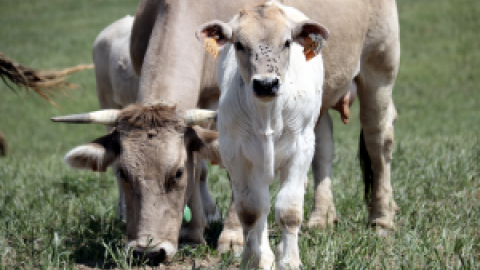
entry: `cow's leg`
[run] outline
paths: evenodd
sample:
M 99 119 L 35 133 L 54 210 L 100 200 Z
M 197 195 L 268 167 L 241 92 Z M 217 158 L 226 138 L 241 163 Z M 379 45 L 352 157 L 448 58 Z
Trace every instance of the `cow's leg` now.
M 240 255 L 243 249 L 243 243 L 244 245 L 243 236 L 243 229 L 237 214 L 235 207 L 234 195 L 232 193 L 232 198 L 227 214 L 225 218 L 222 232 L 218 240 L 218 250 L 221 254 L 232 250 L 236 256 Z
M 202 201 L 203 209 L 207 225 L 211 223 L 220 221 L 221 217 L 216 204 L 210 194 L 208 186 L 208 167 L 205 161 L 203 159 L 198 163 L 200 164 L 199 171 L 200 169 L 199 186 Z
M 182 225 L 179 238 L 180 242 L 184 243 L 195 244 L 204 244 L 205 242 L 203 235 L 205 228 L 206 222 L 203 208 L 202 197 L 200 190 L 200 179 L 202 176 L 203 165 L 202 162 L 198 162 L 195 166 L 195 179 L 193 185 L 194 185 L 192 193 L 187 203 L 192 213 L 192 218 L 190 222 Z
M 313 173 L 315 182 L 314 185 L 314 201 L 312 210 L 309 221 L 307 225 L 310 228 L 317 227 L 323 229 L 328 225 L 332 225 L 337 220 L 337 216 L 334 204 L 331 188 L 331 171 L 334 155 L 334 145 L 332 133 L 333 131 L 332 120 L 327 110 L 321 117 L 315 129 L 315 152 L 312 164 Z
M 216 203 L 211 196 L 209 191 L 208 182 L 208 167 L 205 161 L 202 161 L 202 170 L 200 180 L 200 188 L 205 215 L 207 221 L 207 225 L 213 222 L 219 222 L 221 219 Z M 211 110 L 218 110 L 218 105 L 219 95 L 214 95 L 207 97 L 202 97 L 198 105 L 199 108 Z M 212 123 L 202 127 L 207 128 L 212 130 L 216 130 L 216 123 Z
M 308 145 L 308 142 L 313 140 L 313 132 L 310 137 L 297 141 L 298 150 L 291 158 L 289 163 L 280 170 L 281 187 L 276 199 L 275 206 L 275 217 L 282 230 L 282 240 L 280 244 L 284 246 L 277 249 L 281 252 L 279 260 L 280 269 L 297 269 L 301 267 L 301 262 L 299 254 L 298 239 L 298 234 L 303 218 L 303 205 L 305 190 L 304 185 L 310 163 L 313 157 L 314 147 L 313 143 Z
M 275 257 L 268 243 L 267 218 L 270 207 L 269 184 L 264 182 L 261 177 L 263 172 L 256 172 L 255 169 L 251 170 L 246 162 L 239 161 L 232 164 L 236 164 L 229 169 L 235 202 L 235 207 L 241 224 L 243 229 L 244 249 L 241 266 L 242 269 L 274 269 Z
M 377 43 L 365 50 L 362 60 L 360 75 L 357 80 L 358 84 L 358 94 L 360 102 L 360 117 L 363 134 L 360 144 L 360 151 L 361 165 L 363 163 L 366 197 L 369 208 L 369 224 L 376 225 L 386 228 L 394 228 L 394 215 L 396 207 L 391 184 L 391 164 L 394 141 L 394 130 L 393 125 L 396 118 L 396 112 L 392 97 L 392 92 L 398 69 L 400 56 L 400 50 L 397 13 L 394 2 L 382 9 L 385 22 L 378 31 L 378 35 L 383 35 Z M 362 145 L 366 151 L 362 151 Z

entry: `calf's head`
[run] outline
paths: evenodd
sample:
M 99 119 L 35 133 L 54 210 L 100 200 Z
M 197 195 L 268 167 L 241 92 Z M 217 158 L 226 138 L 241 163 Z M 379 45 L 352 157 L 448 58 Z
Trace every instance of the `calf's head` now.
M 320 48 L 314 48 L 317 54 L 324 42 L 328 37 L 328 31 L 323 26 L 316 22 L 308 20 L 297 22 L 288 15 L 289 8 L 275 2 L 268 3 L 243 10 L 227 23 L 215 20 L 204 24 L 197 30 L 196 35 L 199 40 L 208 46 L 220 49 L 229 43 L 234 45 L 237 63 L 241 73 L 243 81 L 249 91 L 262 101 L 269 101 L 281 94 L 281 90 L 289 64 L 289 59 L 293 41 L 305 47 L 310 45 L 313 39 L 317 40 L 317 44 Z
M 57 122 L 84 123 L 98 123 L 114 126 L 110 133 L 89 143 L 72 149 L 65 157 L 66 162 L 74 168 L 96 171 L 104 171 L 115 162 L 116 177 L 121 181 L 125 196 L 127 220 L 127 231 L 128 245 L 136 252 L 161 260 L 171 258 L 176 252 L 188 185 L 194 181 L 193 153 L 197 152 L 201 158 L 211 158 L 212 153 L 218 153 L 216 141 L 217 133 L 188 125 L 199 121 L 212 120 L 217 116 L 215 112 L 196 110 L 185 113 L 172 106 L 160 104 L 151 106 L 132 105 L 122 110 L 107 110 L 84 114 L 51 118 Z M 210 156 L 201 156 L 208 152 Z

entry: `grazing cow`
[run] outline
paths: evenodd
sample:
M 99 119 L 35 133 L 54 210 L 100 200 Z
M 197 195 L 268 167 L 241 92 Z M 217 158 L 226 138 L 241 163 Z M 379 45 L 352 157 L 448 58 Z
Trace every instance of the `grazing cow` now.
M 71 167 L 103 172 L 115 162 L 115 174 L 121 183 L 124 193 L 126 206 L 128 247 L 132 248 L 135 255 L 141 255 L 148 250 L 147 257 L 163 260 L 172 258 L 177 249 L 177 242 L 182 220 L 184 206 L 188 201 L 201 204 L 201 199 L 198 193 L 193 192 L 194 164 L 194 153 L 197 158 L 207 158 L 220 163 L 216 132 L 206 130 L 192 125 L 215 120 L 216 112 L 197 110 L 186 111 L 166 103 L 158 103 L 153 105 L 132 104 L 121 110 L 111 109 L 88 113 L 51 118 L 55 122 L 80 123 L 96 123 L 114 127 L 110 133 L 87 144 L 74 148 L 66 155 L 65 160 Z M 165 144 L 164 140 L 169 140 L 169 144 Z M 203 221 L 203 211 L 201 215 Z
M 240 11 L 230 22 L 212 21 L 201 26 L 197 32 L 197 37 L 203 42 L 210 40 L 222 49 L 217 70 L 219 84 L 221 91 L 218 115 L 219 148 L 223 164 L 228 171 L 231 180 L 236 209 L 242 225 L 245 245 L 242 266 L 265 269 L 271 269 L 275 260 L 269 245 L 267 218 L 270 208 L 269 186 L 274 182 L 277 173 L 280 174 L 281 188 L 277 196 L 275 206 L 275 216 L 283 232 L 283 257 L 280 263 L 281 270 L 290 267 L 298 268 L 301 264 L 298 245 L 298 233 L 303 217 L 304 184 L 315 151 L 315 139 L 314 128 L 320 113 L 324 70 L 320 50 L 328 36 L 328 31 L 320 24 L 310 20 L 298 10 L 273 2 Z
M 133 22 L 133 16 L 127 16 L 106 27 L 97 37 L 93 46 L 93 60 L 94 58 L 98 98 L 101 109 L 122 109 L 135 102 L 138 91 L 138 77 L 133 70 L 130 59 L 129 48 L 131 30 Z M 210 222 L 220 219 L 215 203 L 211 198 L 207 186 L 207 174 L 205 162 L 199 162 L 195 167 L 195 181 L 189 181 L 187 189 L 191 190 L 189 198 L 194 198 L 189 202 L 193 217 L 192 221 L 182 228 L 181 239 L 190 242 L 203 242 L 203 230 L 205 226 L 205 221 Z M 106 160 L 106 165 L 100 169 L 97 165 L 89 163 L 82 159 L 89 159 L 93 162 L 100 158 L 91 154 L 89 145 L 75 148 L 67 154 L 65 160 L 73 168 L 101 171 L 105 170 L 108 165 L 112 164 L 115 172 L 122 170 L 110 160 Z M 119 197 L 117 211 L 117 217 L 127 219 L 128 227 L 136 228 L 135 218 L 131 212 L 125 211 L 125 202 L 123 187 L 124 178 L 116 173 L 119 191 Z M 159 224 L 152 224 L 160 229 L 165 229 L 167 234 L 175 235 L 174 231 L 169 231 L 170 227 Z M 168 248 L 168 258 L 175 253 L 174 249 Z M 202 204 L 195 201 L 201 196 Z M 216 133 L 201 132 L 210 136 Z M 178 239 L 172 238 L 171 243 L 176 243 Z M 151 215 L 157 215 L 157 211 L 151 211 Z M 141 241 L 130 243 L 132 247 Z M 108 131 L 112 131 L 112 126 L 107 126 Z M 172 224 L 177 224 L 177 220 L 172 219 Z M 167 136 L 160 138 L 166 140 L 171 137 Z M 71 118 L 63 119 L 70 122 Z M 128 175 L 135 175 L 134 171 Z M 130 236 L 138 234 L 132 232 Z M 152 198 L 157 195 L 151 194 Z M 178 202 L 182 201 L 179 196 Z M 118 127 L 113 129 L 119 131 Z M 148 242 L 146 238 L 143 242 Z M 195 129 L 200 132 L 199 128 Z

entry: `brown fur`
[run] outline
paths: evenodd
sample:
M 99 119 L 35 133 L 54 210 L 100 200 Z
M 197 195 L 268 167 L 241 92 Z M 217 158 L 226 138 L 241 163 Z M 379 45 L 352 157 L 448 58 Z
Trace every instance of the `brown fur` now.
M 57 106 L 51 99 L 50 97 L 60 90 L 75 88 L 79 87 L 64 80 L 65 76 L 72 73 L 87 69 L 92 69 L 94 65 L 78 65 L 78 66 L 58 71 L 46 71 L 36 70 L 17 63 L 10 59 L 0 52 L 0 77 L 9 88 L 13 91 L 15 91 L 7 81 L 7 79 L 17 85 L 17 86 L 24 87 L 29 90 L 32 90 L 40 96 L 50 102 L 52 105 Z
M 301 223 L 302 219 L 301 215 L 297 209 L 287 209 L 287 210 L 280 213 L 279 219 L 280 225 L 281 225 L 287 229 L 290 233 L 295 233 L 295 229 L 299 227 Z
M 164 105 L 144 106 L 140 104 L 132 104 L 127 107 L 123 110 L 119 116 L 119 121 L 126 121 L 134 127 L 145 130 L 152 128 L 159 127 L 172 127 L 179 132 L 183 132 L 185 128 L 185 124 L 179 110 L 174 106 Z

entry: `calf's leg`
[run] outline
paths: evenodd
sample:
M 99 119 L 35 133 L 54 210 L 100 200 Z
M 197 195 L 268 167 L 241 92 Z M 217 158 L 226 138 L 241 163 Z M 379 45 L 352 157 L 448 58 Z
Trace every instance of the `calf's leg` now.
M 292 155 L 288 164 L 280 170 L 281 187 L 276 199 L 275 206 L 275 214 L 276 220 L 282 230 L 282 237 L 281 246 L 277 249 L 283 254 L 279 254 L 279 269 L 299 269 L 302 264 L 300 258 L 298 243 L 298 234 L 303 218 L 303 204 L 305 191 L 304 184 L 313 155 L 314 149 L 313 143 L 309 143 L 313 138 L 313 131 L 311 136 L 306 136 L 297 140 L 297 152 Z
M 275 269 L 275 258 L 268 241 L 267 218 L 270 209 L 269 186 L 261 177 L 263 173 L 255 173 L 255 170 L 248 166 L 243 166 L 246 162 L 238 161 L 240 162 L 233 162 L 234 166 L 229 169 L 237 214 L 243 229 L 244 251 L 242 258 L 241 269 Z

